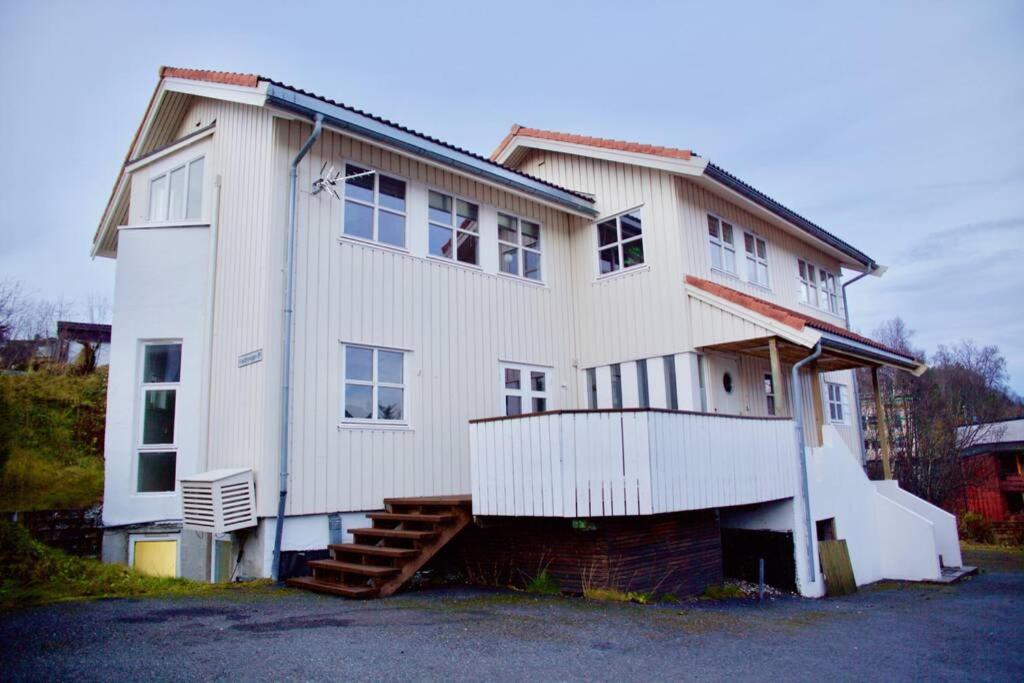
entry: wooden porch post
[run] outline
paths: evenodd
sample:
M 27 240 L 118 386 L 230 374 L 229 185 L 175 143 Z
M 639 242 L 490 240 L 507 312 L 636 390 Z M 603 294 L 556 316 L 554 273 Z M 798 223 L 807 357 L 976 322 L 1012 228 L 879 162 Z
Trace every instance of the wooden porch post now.
M 782 374 L 781 363 L 778 350 L 778 343 L 776 337 L 770 337 L 769 342 L 770 360 L 772 380 L 775 397 L 776 409 L 776 415 L 783 415 L 783 393 L 785 389 L 785 382 Z M 792 414 L 791 406 L 788 412 Z M 793 403 L 790 401 L 790 407 Z
M 876 432 L 878 436 L 883 468 L 883 477 L 886 481 L 892 478 L 890 459 L 890 446 L 885 409 L 879 386 L 878 375 L 878 367 L 871 367 L 871 373 L 876 413 Z
M 823 432 L 824 420 L 820 377 L 816 360 L 809 365 L 809 372 L 811 380 L 813 402 L 815 421 L 815 432 L 817 445 L 822 446 L 824 442 L 823 439 Z

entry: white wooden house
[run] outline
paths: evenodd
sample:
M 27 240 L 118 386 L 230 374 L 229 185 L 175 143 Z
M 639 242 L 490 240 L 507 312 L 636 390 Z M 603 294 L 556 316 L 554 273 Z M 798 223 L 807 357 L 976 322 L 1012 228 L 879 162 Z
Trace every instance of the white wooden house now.
M 105 557 L 160 572 L 209 579 L 272 574 L 276 557 L 322 556 L 306 586 L 352 595 L 388 594 L 437 548 L 464 528 L 511 565 L 550 552 L 567 586 L 583 568 L 562 556 L 601 558 L 628 538 L 633 548 L 668 548 L 634 557 L 639 584 L 668 566 L 682 590 L 722 576 L 722 538 L 732 530 L 772 533 L 789 540 L 797 588 L 806 595 L 822 595 L 815 534 L 846 538 L 857 580 L 938 578 L 941 564 L 961 564 L 953 518 L 886 482 L 870 483 L 862 472 L 851 368 L 889 366 L 920 373 L 919 362 L 846 330 L 843 272 L 880 273 L 870 257 L 692 152 L 515 127 L 489 159 L 342 104 L 257 75 L 164 68 L 95 235 L 93 255 L 117 259 L 106 448 Z M 209 486 L 225 470 L 240 491 L 251 490 L 252 527 L 219 531 L 187 517 L 205 509 L 181 491 Z M 375 527 L 357 529 L 369 510 Z M 798 398 L 789 375 L 797 362 Z

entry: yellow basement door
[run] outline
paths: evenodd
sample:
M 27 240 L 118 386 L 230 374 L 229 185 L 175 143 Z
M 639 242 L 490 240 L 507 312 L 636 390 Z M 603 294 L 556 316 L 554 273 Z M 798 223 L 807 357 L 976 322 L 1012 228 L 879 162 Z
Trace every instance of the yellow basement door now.
M 152 541 L 136 541 L 134 548 L 134 569 L 143 574 L 161 577 L 175 577 L 177 573 L 177 540 L 154 540 Z

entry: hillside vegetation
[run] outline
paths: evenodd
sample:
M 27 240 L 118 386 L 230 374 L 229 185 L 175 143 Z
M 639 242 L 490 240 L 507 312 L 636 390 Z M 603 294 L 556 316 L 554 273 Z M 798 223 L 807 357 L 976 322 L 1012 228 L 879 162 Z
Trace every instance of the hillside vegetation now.
M 101 501 L 103 489 L 103 442 L 107 379 L 107 368 L 101 368 L 90 374 L 77 374 L 73 367 L 53 365 L 25 374 L 0 376 L 0 511 L 87 507 Z

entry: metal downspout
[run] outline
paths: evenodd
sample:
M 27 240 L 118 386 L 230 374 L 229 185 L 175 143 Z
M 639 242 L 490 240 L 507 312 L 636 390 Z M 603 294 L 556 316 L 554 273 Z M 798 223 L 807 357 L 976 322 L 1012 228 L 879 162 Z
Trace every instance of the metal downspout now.
M 298 165 L 321 134 L 324 117 L 319 113 L 315 115 L 313 131 L 290 164 L 289 173 L 289 206 L 286 277 L 283 307 L 283 335 L 279 473 L 280 491 L 276 521 L 272 565 L 272 580 L 278 581 L 280 566 L 280 557 L 288 483 L 288 475 L 290 407 L 290 385 L 292 357 L 292 330 L 294 287 L 294 257 L 296 237 Z
M 807 529 L 807 537 L 808 573 L 811 584 L 816 581 L 816 570 L 814 566 L 813 541 L 815 533 L 812 517 L 809 498 L 809 483 L 806 448 L 803 424 L 802 392 L 800 387 L 799 370 L 805 365 L 815 360 L 821 355 L 822 350 L 820 340 L 815 346 L 811 354 L 793 365 L 791 369 L 791 394 L 793 398 L 793 409 L 800 470 L 800 483 L 803 500 L 803 512 Z
M 853 372 L 853 383 L 855 406 L 856 404 L 858 439 L 860 456 L 862 467 L 866 469 L 866 450 L 864 440 L 862 408 L 859 393 L 859 383 L 856 371 Z M 847 287 L 861 279 L 871 274 L 875 271 L 875 267 L 871 267 L 842 285 L 842 294 L 846 329 L 850 330 L 850 320 L 847 293 Z

